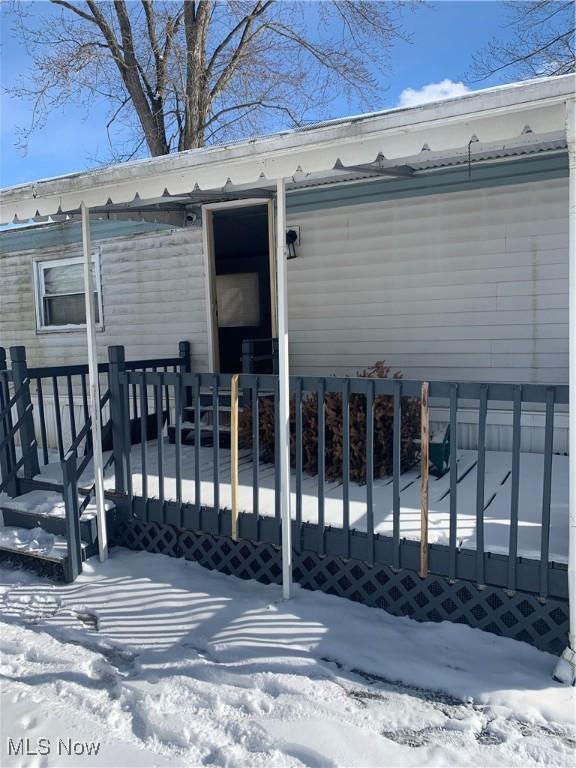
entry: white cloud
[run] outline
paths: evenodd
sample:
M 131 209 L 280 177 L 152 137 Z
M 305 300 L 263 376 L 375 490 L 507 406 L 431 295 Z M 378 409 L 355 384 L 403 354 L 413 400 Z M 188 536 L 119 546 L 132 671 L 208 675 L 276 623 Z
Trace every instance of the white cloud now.
M 418 105 L 443 99 L 452 98 L 468 93 L 470 90 L 464 83 L 451 81 L 450 79 L 445 79 L 440 82 L 428 84 L 419 89 L 407 88 L 402 91 L 398 103 L 398 107 L 409 107 Z

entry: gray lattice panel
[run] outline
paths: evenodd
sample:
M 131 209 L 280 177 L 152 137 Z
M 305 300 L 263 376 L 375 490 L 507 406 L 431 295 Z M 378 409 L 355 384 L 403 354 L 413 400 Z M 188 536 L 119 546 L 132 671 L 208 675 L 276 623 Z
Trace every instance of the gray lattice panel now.
M 500 587 L 487 587 L 481 590 L 470 582 L 461 580 L 451 583 L 443 577 L 433 576 L 421 579 L 416 572 L 406 569 L 397 572 L 387 566 L 379 565 L 371 566 L 361 560 L 344 558 L 332 555 L 321 556 L 311 550 L 294 554 L 294 580 L 307 589 L 322 591 L 386 610 L 391 614 L 407 616 L 420 621 L 449 621 L 466 624 L 496 634 L 527 642 L 543 650 L 558 654 L 565 648 L 568 629 L 568 602 L 560 599 L 552 599 L 542 602 L 534 595 L 518 592 L 510 594 Z M 173 526 L 134 521 L 118 523 L 114 535 L 114 543 L 129 547 L 193 560 L 210 569 L 265 583 L 281 583 L 281 552 L 275 545 L 242 540 L 235 542 L 228 537 L 180 529 Z
M 136 520 L 146 523 L 175 526 L 179 529 L 198 531 L 218 536 L 229 536 L 231 531 L 231 515 L 229 511 L 203 507 L 198 509 L 192 505 L 150 498 L 135 497 L 131 503 L 125 494 L 106 494 L 115 505 L 116 520 Z M 318 552 L 321 540 L 323 556 L 365 561 L 372 553 L 375 565 L 389 565 L 395 562 L 393 538 L 375 535 L 373 552 L 366 534 L 352 529 L 347 537 L 342 529 L 327 527 L 321 537 L 318 525 L 307 523 L 300 528 L 293 522 L 293 541 L 295 550 Z M 275 518 L 241 513 L 238 519 L 241 539 L 275 545 L 280 543 L 280 528 Z M 520 557 L 516 563 L 516 590 L 524 593 L 539 594 L 542 573 L 539 560 Z M 509 560 L 506 555 L 487 552 L 484 556 L 485 583 L 491 587 L 507 588 L 509 583 Z M 550 562 L 547 570 L 548 594 L 553 599 L 566 600 L 568 596 L 567 566 Z M 474 583 L 477 572 L 476 551 L 459 549 L 456 551 L 455 574 L 457 580 Z M 450 571 L 450 548 L 444 545 L 432 544 L 429 549 L 430 572 L 447 578 Z M 417 541 L 401 540 L 398 555 L 399 569 L 413 571 L 418 569 L 420 561 L 420 547 Z
M 230 575 L 234 575 L 244 579 L 254 579 L 263 583 L 281 583 L 282 567 L 281 552 L 278 548 L 268 544 L 258 543 L 246 540 L 234 541 L 227 537 L 188 531 L 180 532 L 179 545 L 185 559 L 193 560 L 210 569 L 214 569 Z
M 136 520 L 128 522 L 122 521 L 115 526 L 111 540 L 113 545 L 120 545 L 135 550 L 143 550 L 148 552 L 168 555 L 174 557 L 181 557 L 182 554 L 178 546 L 178 532 L 174 526 L 155 523 L 148 523 Z
M 294 579 L 306 589 L 317 589 L 385 610 L 395 615 L 409 616 L 420 621 L 451 621 L 527 642 L 539 648 L 560 654 L 566 645 L 568 628 L 568 601 L 553 599 L 542 602 L 532 594 L 517 592 L 511 595 L 498 586 L 481 589 L 469 582 L 460 580 L 453 583 L 439 576 L 430 576 L 422 580 L 416 572 L 404 569 L 397 572 L 386 566 L 371 566 L 360 560 L 347 560 L 337 557 L 321 557 L 313 552 L 305 552 L 295 556 Z

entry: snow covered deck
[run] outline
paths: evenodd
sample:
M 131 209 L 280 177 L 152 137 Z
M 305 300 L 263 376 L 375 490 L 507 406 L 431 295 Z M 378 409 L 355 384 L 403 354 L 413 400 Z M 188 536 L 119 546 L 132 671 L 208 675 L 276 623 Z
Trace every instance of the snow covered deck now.
M 511 453 L 490 451 L 486 455 L 484 526 L 485 551 L 508 554 L 511 489 Z M 536 559 L 540 558 L 541 517 L 544 469 L 544 457 L 540 454 L 522 453 L 520 463 L 518 555 Z M 477 452 L 461 449 L 458 453 L 457 507 L 458 511 L 457 539 L 459 548 L 474 549 L 476 542 L 476 515 Z M 568 456 L 553 455 L 550 542 L 550 561 L 567 563 L 568 499 Z M 441 478 L 430 477 L 429 502 L 429 543 L 449 544 L 450 477 L 447 473 Z M 407 539 L 418 540 L 420 536 L 420 500 L 419 467 L 401 475 L 400 536 Z M 375 480 L 373 497 L 375 533 L 392 536 L 392 476 Z M 241 511 L 251 512 L 253 495 L 253 465 L 250 451 L 241 451 L 239 469 L 239 506 Z M 325 524 L 336 527 L 343 526 L 343 491 L 341 482 L 325 482 Z M 274 516 L 275 473 L 272 465 L 261 464 L 259 474 L 259 511 L 263 516 Z M 181 445 L 182 501 L 195 504 L 195 446 Z M 214 501 L 213 470 L 213 447 L 202 447 L 200 451 L 201 487 L 200 504 L 212 507 Z M 302 520 L 315 524 L 318 520 L 318 478 L 304 475 L 302 482 Z M 366 486 L 350 483 L 350 527 L 360 531 L 366 531 Z M 165 439 L 163 444 L 164 460 L 164 499 L 176 499 L 175 447 Z M 231 508 L 230 451 L 220 448 L 219 492 L 221 508 Z M 158 450 L 157 441 L 149 441 L 146 446 L 147 460 L 148 497 L 159 497 Z M 141 445 L 132 445 L 131 460 L 133 493 L 140 496 L 142 491 Z M 59 462 L 55 461 L 42 469 L 43 478 L 61 482 Z M 81 485 L 92 485 L 92 471 L 89 465 L 81 480 Z M 293 516 L 296 505 L 296 480 L 293 472 L 291 482 Z M 105 486 L 114 488 L 113 476 L 108 471 Z

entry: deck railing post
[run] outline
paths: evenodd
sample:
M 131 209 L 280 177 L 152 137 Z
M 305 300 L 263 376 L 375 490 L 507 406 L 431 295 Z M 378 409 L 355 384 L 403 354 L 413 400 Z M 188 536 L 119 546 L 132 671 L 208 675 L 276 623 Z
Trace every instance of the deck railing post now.
M 271 352 L 272 356 L 272 369 L 273 375 L 279 375 L 279 343 L 278 338 L 272 338 Z
M 76 451 L 71 451 L 61 463 L 63 483 L 63 494 L 65 509 L 65 516 L 67 551 L 67 560 L 65 578 L 67 582 L 73 582 L 82 571 L 82 557 L 80 529 L 80 518 L 78 498 L 76 463 L 77 459 Z
M 125 453 L 126 449 L 125 443 L 129 436 L 125 435 L 123 411 L 124 404 L 120 374 L 125 371 L 125 351 L 123 346 L 110 346 L 108 350 L 108 358 L 109 364 L 108 379 L 110 394 L 110 419 L 112 427 L 112 435 L 114 462 L 115 484 L 115 490 L 121 493 L 126 492 Z
M 420 567 L 419 574 L 423 579 L 428 575 L 429 563 L 428 526 L 429 498 L 428 496 L 429 487 L 429 382 L 423 382 L 421 386 L 421 469 L 420 490 L 421 512 L 420 551 Z
M 252 365 L 252 340 L 248 339 L 243 339 L 241 345 L 241 372 L 246 375 L 253 374 Z M 245 389 L 242 395 L 242 406 L 246 408 L 250 408 L 251 393 L 249 389 Z
M 17 411 L 18 419 L 23 419 L 19 432 L 22 452 L 24 457 L 24 476 L 29 479 L 40 473 L 31 400 L 30 395 L 30 384 L 26 359 L 25 346 L 15 346 L 10 348 L 12 375 L 15 395 L 22 387 L 25 393 L 17 400 Z
M 6 373 L 0 380 L 0 397 L 3 397 L 6 405 L 8 404 L 11 398 L 9 379 Z M 16 455 L 14 438 L 13 436 L 8 445 L 9 453 L 9 460 L 12 467 L 16 462 Z M 13 424 L 11 413 L 9 411 L 6 416 L 5 427 L 8 431 L 12 428 Z M 2 362 L 0 362 L 0 371 L 3 370 L 7 371 L 7 363 L 6 350 L 2 347 L 3 355 L 3 368 L 2 366 Z
M 278 322 L 278 378 L 279 382 L 277 403 L 279 415 L 278 424 L 279 443 L 282 534 L 282 552 L 283 594 L 285 600 L 292 596 L 292 564 L 290 474 L 290 424 L 289 359 L 288 308 L 286 244 L 286 207 L 285 178 L 278 178 L 276 188 L 276 234 L 277 240 L 276 263 Z
M 9 476 L 13 462 L 12 458 L 14 451 L 10 449 L 14 441 L 13 437 L 3 443 L 10 431 L 11 427 L 11 421 L 8 413 L 5 417 L 0 419 L 0 479 L 3 480 Z M 0 377 L 0 411 L 2 411 L 10 401 L 10 393 L 8 382 L 5 382 L 3 377 Z M 18 492 L 17 485 L 17 478 L 13 477 L 9 482 L 6 488 L 8 495 L 12 497 L 16 496 Z M 6 350 L 0 346 L 0 372 L 7 370 L 6 357 Z
M 231 444 L 231 536 L 233 540 L 237 540 L 239 535 L 238 528 L 238 519 L 239 515 L 238 502 L 238 488 L 239 484 L 238 469 L 238 457 L 239 439 L 238 435 L 239 427 L 239 374 L 233 374 L 231 381 L 231 392 L 230 396 L 231 412 L 231 435 L 230 433 Z
M 179 341 L 179 356 L 181 361 L 180 366 L 180 372 L 183 373 L 190 374 L 192 370 L 191 359 L 191 345 L 189 341 Z M 190 387 L 186 386 L 183 391 L 184 391 L 183 403 L 185 407 L 192 407 L 192 392 Z
M 241 346 L 241 352 L 242 374 L 250 374 L 255 372 L 252 369 L 252 351 L 253 345 L 251 339 L 243 339 Z

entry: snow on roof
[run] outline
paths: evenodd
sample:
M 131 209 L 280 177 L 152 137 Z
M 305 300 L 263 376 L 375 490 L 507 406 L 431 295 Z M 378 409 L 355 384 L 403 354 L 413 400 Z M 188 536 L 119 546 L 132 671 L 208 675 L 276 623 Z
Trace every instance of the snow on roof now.
M 470 141 L 489 143 L 516 140 L 527 130 L 534 135 L 555 133 L 564 130 L 566 100 L 575 97 L 575 75 L 538 79 L 476 91 L 458 97 L 411 107 L 398 108 L 322 122 L 314 125 L 223 145 L 195 149 L 160 157 L 144 159 L 6 188 L 0 192 L 0 222 L 6 222 L 76 210 L 83 201 L 88 207 L 159 197 L 165 194 L 186 194 L 196 190 L 215 189 L 331 170 L 339 163 L 346 167 L 374 162 L 378 158 L 391 163 L 401 158 L 417 156 L 425 148 L 437 153 L 448 152 L 467 146 Z

